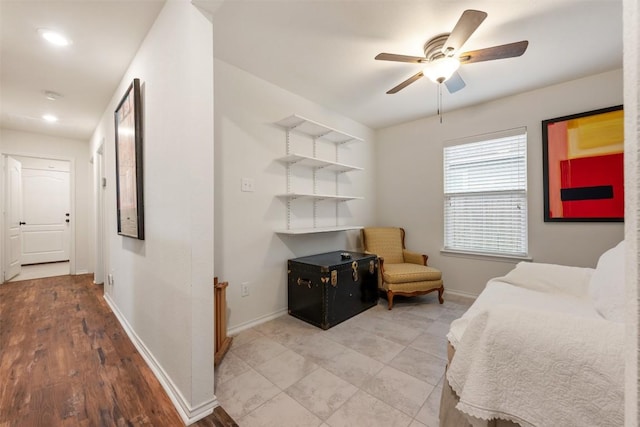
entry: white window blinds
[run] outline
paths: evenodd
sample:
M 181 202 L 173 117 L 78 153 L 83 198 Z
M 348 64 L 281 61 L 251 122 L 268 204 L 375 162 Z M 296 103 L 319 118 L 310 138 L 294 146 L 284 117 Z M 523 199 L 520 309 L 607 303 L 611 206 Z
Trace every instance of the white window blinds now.
M 506 256 L 527 256 L 527 201 L 526 128 L 517 129 L 446 144 L 444 151 L 444 169 L 445 223 L 444 250 Z

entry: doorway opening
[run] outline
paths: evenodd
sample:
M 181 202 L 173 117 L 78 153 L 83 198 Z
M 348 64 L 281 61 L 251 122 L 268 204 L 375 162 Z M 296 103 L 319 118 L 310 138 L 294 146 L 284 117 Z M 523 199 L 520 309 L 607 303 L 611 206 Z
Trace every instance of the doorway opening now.
M 105 277 L 105 257 L 107 241 L 106 234 L 104 229 L 105 225 L 105 200 L 106 178 L 104 148 L 105 138 L 103 137 L 100 145 L 92 159 L 92 163 L 94 167 L 94 179 L 95 187 L 94 191 L 95 215 L 95 249 L 94 284 L 103 284 Z
M 66 160 L 16 155 L 3 155 L 6 168 L 4 195 L 7 211 L 4 221 L 4 281 L 16 281 L 70 274 L 74 274 L 74 235 L 73 206 L 73 161 Z

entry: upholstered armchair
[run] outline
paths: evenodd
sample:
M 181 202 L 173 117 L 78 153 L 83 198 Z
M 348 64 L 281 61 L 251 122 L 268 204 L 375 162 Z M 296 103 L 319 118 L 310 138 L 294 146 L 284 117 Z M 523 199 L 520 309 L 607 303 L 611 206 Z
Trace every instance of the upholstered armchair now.
M 386 292 L 388 300 L 388 309 L 392 309 L 394 295 L 415 296 L 437 291 L 439 303 L 443 303 L 443 296 L 444 289 L 441 272 L 437 269 L 427 266 L 427 255 L 406 250 L 404 241 L 405 233 L 404 228 L 390 227 L 374 227 L 361 229 L 361 237 L 365 252 L 378 255 L 379 261 L 379 288 Z

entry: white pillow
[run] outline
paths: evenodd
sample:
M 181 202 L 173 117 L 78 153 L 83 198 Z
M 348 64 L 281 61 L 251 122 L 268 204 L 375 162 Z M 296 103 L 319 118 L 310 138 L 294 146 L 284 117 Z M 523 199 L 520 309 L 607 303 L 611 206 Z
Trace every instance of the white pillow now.
M 596 310 L 606 319 L 618 322 L 624 322 L 625 312 L 625 249 L 624 240 L 616 246 L 604 252 L 599 259 L 595 270 L 591 278 L 589 286 L 589 292 L 594 302 Z
M 580 267 L 543 263 L 520 261 L 515 268 L 501 278 L 495 280 L 504 281 L 513 285 L 541 292 L 558 293 L 564 293 L 579 297 L 584 298 L 588 295 L 588 289 L 593 269 Z

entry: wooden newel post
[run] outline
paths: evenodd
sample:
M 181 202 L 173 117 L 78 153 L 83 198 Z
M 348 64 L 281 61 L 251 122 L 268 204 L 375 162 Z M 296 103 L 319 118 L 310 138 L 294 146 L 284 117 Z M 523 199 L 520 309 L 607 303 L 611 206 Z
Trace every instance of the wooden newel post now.
M 214 276 L 214 294 L 215 314 L 215 335 L 214 339 L 215 345 L 214 366 L 218 365 L 230 347 L 232 338 L 227 336 L 226 296 L 226 287 L 228 286 L 228 282 L 218 283 L 218 278 Z

